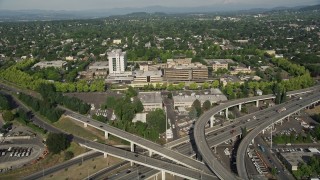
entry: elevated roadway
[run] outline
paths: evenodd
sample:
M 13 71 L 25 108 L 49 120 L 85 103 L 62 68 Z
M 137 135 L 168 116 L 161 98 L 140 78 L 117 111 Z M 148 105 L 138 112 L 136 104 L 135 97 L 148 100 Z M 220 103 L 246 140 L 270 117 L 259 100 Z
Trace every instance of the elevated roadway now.
M 206 140 L 205 131 L 205 127 L 206 125 L 214 115 L 226 109 L 226 116 L 228 113 L 228 108 L 233 107 L 238 105 L 240 106 L 243 104 L 253 102 L 258 102 L 262 100 L 272 99 L 276 97 L 273 95 L 265 95 L 263 96 L 258 96 L 230 101 L 224 104 L 221 104 L 211 109 L 205 113 L 199 118 L 195 124 L 194 131 L 194 138 L 198 151 L 202 157 L 203 160 L 212 171 L 221 179 L 226 179 L 224 180 L 233 179 L 239 178 L 234 174 L 224 168 L 223 166 L 216 158 L 212 153 L 209 145 Z M 306 89 L 288 92 L 287 95 L 290 96 L 308 93 L 318 89 L 320 86 L 317 86 Z M 221 137 L 221 142 L 223 138 L 225 137 Z
M 149 156 L 150 156 L 154 153 L 164 157 L 177 163 L 185 166 L 192 169 L 196 169 L 208 173 L 212 173 L 207 167 L 204 163 L 201 162 L 196 160 L 177 152 L 173 151 L 151 141 L 150 141 L 138 136 L 119 129 L 106 124 L 76 113 L 69 111 L 68 111 L 64 114 L 68 117 L 72 119 L 83 123 L 87 126 L 89 125 L 98 129 L 105 132 L 106 139 L 107 137 L 108 139 L 108 135 L 111 134 L 127 141 L 131 143 L 131 151 L 134 151 L 134 146 L 137 145 L 149 151 Z
M 282 112 L 278 113 L 279 112 L 274 112 L 272 116 L 268 116 L 263 122 L 249 133 L 241 142 L 238 149 L 237 154 L 237 169 L 239 176 L 243 179 L 249 179 L 244 160 L 246 155 L 246 150 L 251 141 L 261 132 L 265 129 L 278 121 L 282 120 L 303 109 L 311 105 L 312 104 L 319 103 L 320 101 L 320 91 L 316 91 L 316 92 L 308 96 L 303 97 L 303 99 L 296 101 L 291 102 L 285 105 L 286 110 Z
M 185 178 L 190 179 L 216 179 L 216 177 L 212 175 L 206 173 L 200 170 L 191 169 L 171 162 L 167 162 L 160 159 L 156 159 L 148 156 L 143 155 L 128 151 L 113 147 L 113 146 L 106 145 L 91 141 L 87 141 L 87 142 L 81 144 L 81 145 L 90 149 L 104 153 L 106 153 L 115 157 L 130 161 L 138 164 L 156 169 L 160 171 L 165 172 Z

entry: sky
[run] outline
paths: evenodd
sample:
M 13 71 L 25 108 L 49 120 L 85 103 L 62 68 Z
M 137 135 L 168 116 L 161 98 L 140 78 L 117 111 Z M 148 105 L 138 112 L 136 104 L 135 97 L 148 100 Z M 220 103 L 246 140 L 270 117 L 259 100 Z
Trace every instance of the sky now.
M 125 8 L 130 7 L 139 8 L 143 7 L 161 5 L 159 6 L 174 7 L 188 7 L 211 6 L 236 6 L 241 5 L 245 7 L 248 5 L 247 7 L 253 8 L 254 7 L 266 8 L 284 6 L 293 7 L 291 6 L 310 5 L 320 4 L 320 0 L 0 0 L 0 9 L 13 10 L 27 10 L 31 9 L 50 10 L 83 10 L 102 9 Z

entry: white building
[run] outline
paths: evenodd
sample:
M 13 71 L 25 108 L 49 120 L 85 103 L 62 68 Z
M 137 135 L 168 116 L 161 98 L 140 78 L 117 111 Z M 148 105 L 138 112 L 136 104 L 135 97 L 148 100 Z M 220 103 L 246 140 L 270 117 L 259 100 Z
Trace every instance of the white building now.
M 146 119 L 147 113 L 137 113 L 132 121 L 134 123 L 138 122 L 139 121 L 145 123 L 146 123 Z
M 121 49 L 117 49 L 115 50 L 110 51 L 112 52 L 108 52 L 109 68 L 109 73 L 112 74 L 119 74 L 124 73 L 127 65 L 127 59 L 126 52 L 122 52 L 122 50 Z
M 207 93 L 200 95 L 193 93 L 190 95 L 185 95 L 181 93 L 179 95 L 175 96 L 173 96 L 174 104 L 174 108 L 179 107 L 181 107 L 190 108 L 195 100 L 197 99 L 200 101 L 201 105 L 207 100 L 209 100 L 211 104 L 216 103 L 223 101 L 227 101 L 227 98 L 220 90 L 216 89 L 212 91 L 211 94 Z
M 157 109 L 163 109 L 162 97 L 160 92 L 140 92 L 138 96 L 138 97 L 142 103 L 144 107 L 144 111 L 151 111 Z
M 60 68 L 64 67 L 67 63 L 66 61 L 58 60 L 56 61 L 41 61 L 37 63 L 32 67 L 35 68 L 33 67 L 45 68 L 52 67 L 56 68 Z

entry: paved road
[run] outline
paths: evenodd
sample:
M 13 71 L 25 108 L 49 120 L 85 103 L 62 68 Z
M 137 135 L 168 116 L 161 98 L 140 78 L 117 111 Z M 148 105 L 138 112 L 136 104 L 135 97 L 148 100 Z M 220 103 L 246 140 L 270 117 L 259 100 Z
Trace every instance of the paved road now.
M 99 179 L 99 177 L 103 176 L 103 175 L 108 173 L 109 172 L 116 170 L 116 169 L 121 167 L 122 166 L 129 164 L 129 162 L 125 161 L 122 162 L 117 164 L 110 167 L 105 168 L 96 173 L 92 174 L 89 176 L 83 179 L 86 180 Z
M 204 125 L 207 123 L 205 122 L 203 126 L 203 129 L 201 134 L 197 133 L 196 132 L 201 132 L 201 128 L 197 128 L 194 129 L 199 129 L 199 131 L 195 130 L 195 139 L 196 143 L 201 154 L 204 159 L 209 166 L 214 172 L 223 172 L 224 168 L 220 169 L 219 164 L 218 162 L 218 169 L 216 168 L 217 170 L 215 170 L 210 162 L 206 156 L 203 156 L 207 153 L 203 153 L 203 149 L 207 150 L 207 149 L 211 150 L 205 146 L 203 147 L 205 148 L 200 148 L 201 144 L 206 144 L 208 147 L 207 143 L 205 143 L 205 141 L 201 141 L 202 138 L 200 137 L 202 133 L 204 137 Z M 239 104 L 250 101 L 255 101 L 256 99 L 254 98 L 261 100 L 265 98 L 272 98 L 272 95 L 267 95 L 264 97 L 265 96 L 254 97 L 250 99 L 250 98 L 243 100 L 237 100 L 240 102 L 233 101 L 229 103 L 222 105 L 224 108 L 222 109 L 228 108 L 226 107 L 231 107 L 238 103 Z M 205 115 L 208 115 L 210 111 L 211 113 L 216 111 L 216 109 L 211 110 Z M 223 174 L 228 176 L 225 177 L 234 177 L 234 175 L 229 176 L 227 175 L 231 175 L 228 172 L 227 174 Z M 202 119 L 206 119 L 208 122 L 210 115 L 206 118 L 202 117 Z M 211 160 L 215 161 L 215 157 Z M 201 127 L 201 123 L 196 123 L 199 124 L 200 124 L 200 127 Z M 197 120 L 199 121 L 197 122 L 203 122 L 201 121 Z M 296 91 L 299 92 L 303 92 L 301 91 Z M 217 174 L 220 176 L 219 173 Z M 210 154 L 212 154 L 211 151 Z M 305 91 L 307 90 L 302 90 Z M 205 138 L 203 139 L 205 140 Z M 200 138 L 200 142 L 199 140 Z M 229 105 L 231 106 L 228 106 Z M 221 170 L 223 171 L 220 171 Z M 223 173 L 220 173 L 221 174 Z
M 86 141 L 88 142 L 80 143 L 84 146 L 90 149 L 91 149 L 105 153 L 109 154 L 112 156 L 130 161 L 145 166 L 150 166 L 158 170 L 163 170 L 171 174 L 177 175 L 183 177 L 183 178 L 194 179 L 216 179 L 216 177 L 212 175 L 206 173 L 202 171 L 197 170 L 188 168 L 171 162 L 167 162 L 162 160 L 153 158 L 148 156 L 139 154 L 132 152 L 113 147 L 113 146 L 106 145 L 91 141 Z
M 264 100 L 272 98 L 274 98 L 274 95 L 266 95 L 262 96 L 258 96 L 230 101 L 224 104 L 222 104 L 211 109 L 202 115 L 195 124 L 194 131 L 194 139 L 197 146 L 199 152 L 203 159 L 211 170 L 221 179 L 237 179 L 238 177 L 234 174 L 233 174 L 224 168 L 223 166 L 216 158 L 212 153 L 210 147 L 207 142 L 206 140 L 205 133 L 205 127 L 207 123 L 210 119 L 210 117 L 227 108 L 229 108 L 240 104 L 244 104 L 249 102 L 253 102 L 259 100 Z M 287 95 L 294 95 L 300 93 L 304 93 L 313 91 L 315 89 L 319 88 L 318 86 L 310 88 L 296 91 L 294 91 L 288 92 Z
M 111 126 L 106 124 L 87 117 L 71 111 L 69 110 L 64 114 L 74 120 L 80 121 L 81 122 L 86 123 L 91 126 L 103 131 L 106 131 L 111 134 L 125 140 L 129 142 L 132 142 L 137 145 L 148 150 L 150 150 L 155 153 L 160 155 L 177 163 L 193 169 L 195 169 L 206 172 L 207 173 L 211 173 L 211 172 L 207 167 L 205 164 L 182 154 L 163 147 L 163 146 L 160 145 L 133 134 L 127 132 Z
M 89 153 L 88 154 L 81 157 L 77 157 L 68 161 L 62 163 L 47 169 L 45 169 L 42 171 L 37 172 L 33 174 L 23 178 L 25 180 L 29 180 L 40 179 L 40 178 L 45 176 L 49 174 L 51 174 L 60 170 L 62 170 L 71 166 L 82 162 L 96 157 L 102 156 L 102 153 L 98 152 L 95 152 L 93 151 Z
M 257 127 L 248 134 L 241 142 L 238 149 L 237 154 L 237 168 L 239 176 L 244 179 L 249 179 L 244 161 L 248 145 L 261 131 L 275 122 L 284 118 L 285 118 L 298 111 L 305 108 L 311 104 L 315 103 L 320 101 L 320 95 L 319 90 L 314 93 L 311 93 L 306 96 L 302 97 L 304 98 L 300 100 L 291 101 L 285 104 L 286 110 L 280 113 L 276 112 L 274 112 L 272 116 L 266 116 L 263 122 Z
M 164 104 L 166 108 L 167 112 L 167 116 L 168 120 L 170 119 L 171 126 L 173 134 L 173 138 L 174 140 L 179 138 L 178 128 L 173 128 L 174 123 L 175 125 L 176 116 L 173 105 L 173 100 L 169 99 L 166 97 L 164 97 Z
M 265 162 L 270 165 L 269 166 L 269 167 L 278 169 L 278 172 L 276 176 L 278 180 L 279 179 L 294 180 L 296 179 L 289 173 L 289 175 L 287 172 L 283 171 L 284 168 L 281 163 L 275 156 L 272 152 L 268 145 L 263 140 L 261 136 L 259 136 L 255 138 L 256 145 L 257 144 L 259 144 L 264 146 L 265 148 L 265 152 L 263 153 L 261 153 L 264 158 Z M 268 160 L 268 156 L 269 158 L 271 160 Z

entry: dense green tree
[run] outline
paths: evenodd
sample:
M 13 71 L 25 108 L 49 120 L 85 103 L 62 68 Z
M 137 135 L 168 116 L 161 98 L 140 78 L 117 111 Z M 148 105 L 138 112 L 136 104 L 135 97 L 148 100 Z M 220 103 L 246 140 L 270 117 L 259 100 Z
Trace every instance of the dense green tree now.
M 191 83 L 189 86 L 189 89 L 192 90 L 197 90 L 198 88 L 198 84 L 194 82 L 195 83 Z
M 57 154 L 66 149 L 70 146 L 71 141 L 69 136 L 61 133 L 49 133 L 49 134 L 46 140 L 46 144 L 50 153 Z
M 0 94 L 0 110 L 10 110 L 11 108 L 11 104 L 8 98 L 4 95 Z
M 191 107 L 190 111 L 189 112 L 189 117 L 192 121 L 193 120 L 197 118 L 197 109 L 196 111 L 195 107 Z
M 192 107 L 194 107 L 196 109 L 197 113 L 197 117 L 200 117 L 201 113 L 202 115 L 201 102 L 197 99 L 193 102 Z
M 7 122 L 14 120 L 15 116 L 14 115 L 11 111 L 7 110 L 3 112 L 2 115 L 3 120 L 5 120 Z
M 166 119 L 165 112 L 161 109 L 156 109 L 156 110 L 149 112 L 147 116 L 147 121 L 148 127 L 152 128 L 156 130 L 156 132 L 161 133 L 165 132 L 166 123 Z
M 211 107 L 211 102 L 208 100 L 207 100 L 203 103 L 202 107 L 203 111 L 206 111 L 210 109 Z
M 135 101 L 134 99 L 133 106 L 135 108 L 135 112 L 138 113 L 143 112 L 144 108 L 144 107 L 140 99 L 136 99 Z

